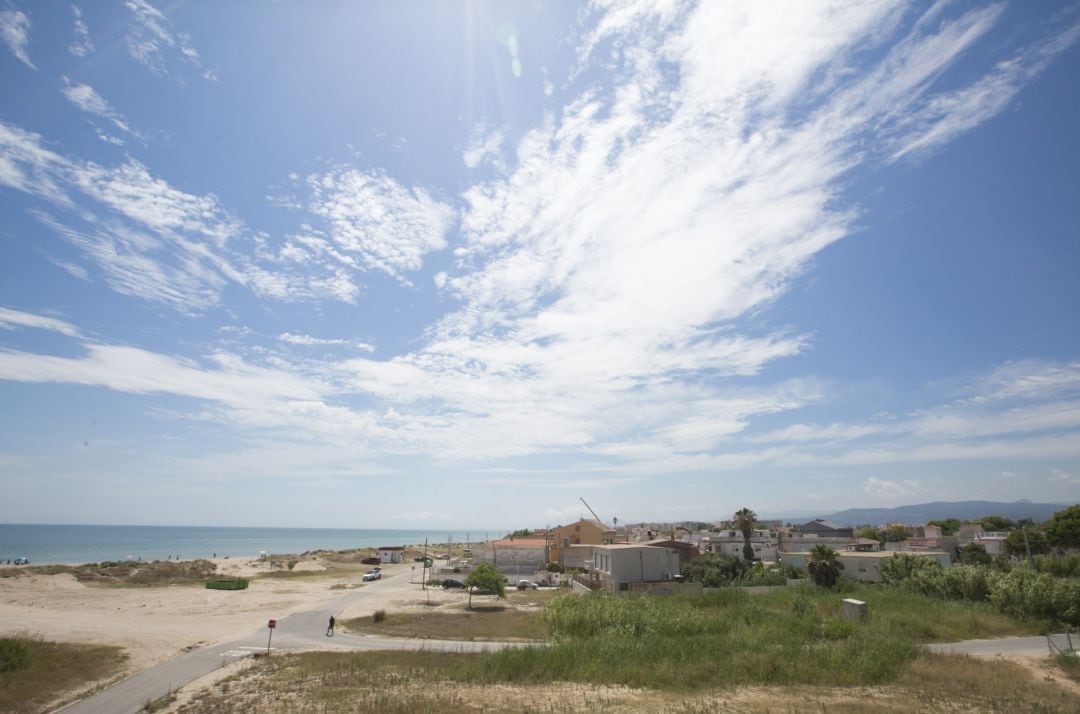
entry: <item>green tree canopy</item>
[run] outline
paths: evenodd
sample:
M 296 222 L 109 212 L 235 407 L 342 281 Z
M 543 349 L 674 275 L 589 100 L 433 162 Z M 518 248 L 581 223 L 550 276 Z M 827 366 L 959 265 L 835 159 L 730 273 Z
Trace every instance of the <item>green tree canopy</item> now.
M 884 539 L 882 535 L 875 527 L 867 525 L 859 527 L 855 532 L 855 536 L 858 538 L 876 540 L 880 542 Z
M 993 559 L 987 552 L 985 546 L 979 543 L 971 542 L 960 548 L 958 552 L 958 558 L 961 563 L 967 565 L 987 565 L 991 564 Z
M 976 520 L 986 531 L 995 531 L 1002 532 L 1014 530 L 1018 526 L 1015 522 L 1009 519 L 999 515 L 989 515 Z
M 492 564 L 484 563 L 473 568 L 464 582 L 469 592 L 468 606 L 471 610 L 471 600 L 474 589 L 479 592 L 494 594 L 500 598 L 505 598 L 505 578 Z
M 914 530 L 906 525 L 893 524 L 884 529 L 883 535 L 885 540 L 889 542 L 899 542 L 911 537 L 914 535 Z
M 956 518 L 947 518 L 945 519 L 927 521 L 927 525 L 939 527 L 943 536 L 950 536 L 955 534 L 964 523 L 964 522 Z
M 833 587 L 837 582 L 844 565 L 840 562 L 838 553 L 824 544 L 818 544 L 811 549 L 806 560 L 807 568 L 812 578 L 817 585 L 825 587 Z
M 1045 531 L 1050 545 L 1058 549 L 1080 548 L 1080 503 L 1053 514 L 1045 526 Z
M 533 535 L 533 531 L 529 529 L 518 529 L 509 534 L 510 537 L 530 537 Z
M 884 582 L 890 584 L 901 582 L 921 572 L 928 571 L 941 571 L 942 567 L 936 559 L 905 553 L 896 553 L 882 564 L 881 573 Z
M 729 586 L 741 579 L 748 569 L 748 565 L 744 560 L 731 555 L 712 553 L 705 553 L 696 559 L 684 564 L 682 568 L 682 574 L 687 581 L 702 583 L 704 587 L 722 587 Z
M 1026 553 L 1024 538 L 1024 531 L 1016 530 L 1009 533 L 1004 542 L 1004 548 L 1007 555 L 1015 557 L 1024 557 Z M 1026 535 L 1033 555 L 1045 554 L 1050 552 L 1050 545 L 1046 534 L 1036 529 L 1026 529 Z

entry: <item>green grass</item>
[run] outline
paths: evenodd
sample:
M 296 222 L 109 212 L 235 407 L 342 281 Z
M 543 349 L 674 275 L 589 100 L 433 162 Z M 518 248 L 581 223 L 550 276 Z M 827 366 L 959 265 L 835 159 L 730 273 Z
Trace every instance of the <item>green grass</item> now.
M 1074 681 L 1080 682 L 1080 655 L 1075 652 L 1065 652 L 1057 654 L 1054 658 L 1055 663 L 1064 674 L 1065 676 Z
M 0 649 L 7 653 L 16 652 L 25 653 L 25 657 L 17 656 L 21 666 L 0 672 L 0 711 L 15 713 L 44 711 L 70 692 L 99 680 L 112 677 L 120 672 L 126 659 L 122 649 L 117 647 L 78 645 L 43 641 L 38 639 L 21 637 L 0 639 Z
M 391 637 L 427 638 L 435 639 L 492 641 L 496 640 L 539 641 L 545 639 L 547 630 L 540 611 L 529 612 L 502 608 L 486 608 L 475 607 L 472 611 L 464 612 L 398 613 L 384 614 L 383 619 L 376 622 L 372 617 L 350 619 L 341 623 L 347 630 Z

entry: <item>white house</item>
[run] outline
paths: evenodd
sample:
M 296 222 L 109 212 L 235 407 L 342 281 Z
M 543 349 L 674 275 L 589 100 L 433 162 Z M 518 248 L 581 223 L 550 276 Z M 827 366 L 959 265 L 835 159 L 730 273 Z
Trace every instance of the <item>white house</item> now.
M 702 541 L 699 547 L 702 552 L 710 552 L 735 556 L 743 559 L 744 540 L 741 531 L 730 529 L 710 533 Z M 750 543 L 754 553 L 754 558 L 772 562 L 777 559 L 777 543 L 771 531 L 767 529 L 754 529 L 751 534 Z
M 602 590 L 613 592 L 629 590 L 632 583 L 658 582 L 671 581 L 680 571 L 679 555 L 675 550 L 667 548 L 633 544 L 593 545 L 592 571 Z

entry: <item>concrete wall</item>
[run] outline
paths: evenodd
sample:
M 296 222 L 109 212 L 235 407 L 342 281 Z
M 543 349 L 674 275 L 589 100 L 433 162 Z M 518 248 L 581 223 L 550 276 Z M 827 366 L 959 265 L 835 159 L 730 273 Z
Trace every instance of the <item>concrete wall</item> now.
M 845 552 L 838 554 L 840 563 L 844 565 L 843 574 L 853 579 L 865 582 L 882 582 L 881 567 L 895 554 L 891 553 L 857 553 Z M 806 572 L 806 558 L 809 553 L 783 553 L 783 562 Z M 951 559 L 948 553 L 911 551 L 908 554 L 920 557 L 932 558 L 944 567 L 950 567 Z

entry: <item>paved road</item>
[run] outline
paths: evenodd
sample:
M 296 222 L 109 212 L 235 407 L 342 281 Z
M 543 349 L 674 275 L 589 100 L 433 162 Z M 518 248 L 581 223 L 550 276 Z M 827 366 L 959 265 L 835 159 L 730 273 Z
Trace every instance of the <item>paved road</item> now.
M 927 649 L 935 652 L 965 654 L 976 656 L 994 656 L 1049 655 L 1051 652 L 1045 636 L 979 640 L 971 640 L 954 643 L 944 643 L 927 645 Z M 1068 637 L 1064 634 L 1050 636 L 1060 650 L 1068 649 Z M 1080 638 L 1072 636 L 1072 647 L 1080 647 Z
M 407 573 L 401 573 L 324 603 L 317 609 L 293 613 L 279 619 L 271 641 L 271 651 L 333 647 L 345 650 L 428 650 L 452 652 L 480 652 L 524 645 L 518 643 L 401 639 L 349 635 L 338 631 L 332 638 L 325 635 L 329 617 L 338 614 L 348 605 L 383 597 L 393 592 L 411 589 Z M 66 714 L 124 714 L 137 712 L 148 702 L 159 698 L 231 662 L 258 652 L 266 652 L 268 629 L 261 629 L 242 639 L 197 649 L 134 675 L 96 694 L 58 710 Z

